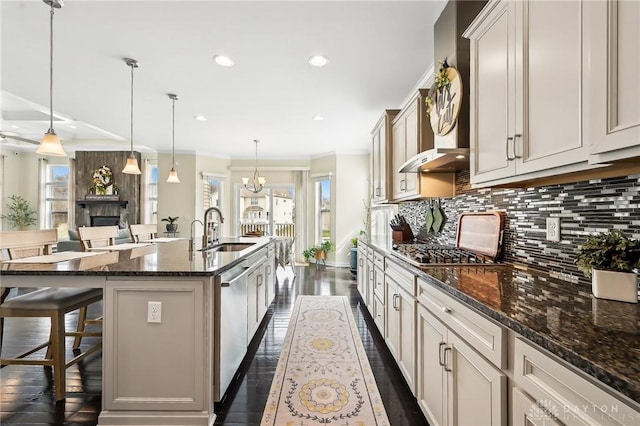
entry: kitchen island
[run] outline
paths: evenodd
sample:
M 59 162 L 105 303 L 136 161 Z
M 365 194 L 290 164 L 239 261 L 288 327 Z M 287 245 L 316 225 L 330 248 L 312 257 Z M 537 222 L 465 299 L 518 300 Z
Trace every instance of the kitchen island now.
M 221 369 L 225 375 L 224 355 L 220 351 L 221 323 L 230 319 L 222 317 L 221 291 L 243 281 L 245 299 L 235 297 L 236 304 L 246 299 L 249 306 L 237 306 L 237 312 L 248 312 L 251 323 L 238 315 L 233 318 L 233 323 L 245 324 L 246 338 L 250 340 L 273 297 L 274 273 L 273 241 L 268 238 L 225 238 L 226 250 L 190 251 L 187 239 L 107 251 L 99 255 L 57 263 L 2 263 L 2 287 L 90 287 L 103 289 L 103 372 L 102 412 L 99 417 L 99 425 L 212 425 L 215 419 L 214 405 L 223 395 L 229 380 L 221 387 Z M 150 307 L 160 307 L 157 317 L 150 317 Z M 233 362 L 242 357 L 236 351 Z M 239 345 L 245 350 L 248 340 Z

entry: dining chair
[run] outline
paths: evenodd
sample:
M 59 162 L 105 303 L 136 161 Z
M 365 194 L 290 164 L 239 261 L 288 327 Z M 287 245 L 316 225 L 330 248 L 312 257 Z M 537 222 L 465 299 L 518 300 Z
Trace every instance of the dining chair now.
M 137 243 L 141 241 L 150 240 L 157 238 L 157 232 L 158 232 L 156 224 L 130 224 L 129 227 L 132 239 L 132 242 Z
M 88 251 L 92 248 L 103 247 L 113 245 L 115 245 L 115 241 L 119 233 L 119 229 L 118 226 L 104 226 L 88 227 L 84 226 L 82 227 L 78 227 L 78 235 L 83 251 Z
M 89 332 L 85 330 L 86 310 L 89 305 L 102 300 L 102 288 L 43 288 L 9 298 L 10 288 L 0 286 L 0 366 L 15 365 L 42 365 L 46 367 L 53 367 L 56 401 L 65 399 L 66 391 L 66 368 L 77 363 L 90 354 L 101 348 L 101 340 L 80 353 L 80 345 L 82 337 L 87 336 L 101 337 L 102 332 Z M 48 341 L 38 345 L 10 358 L 2 358 L 2 346 L 4 326 L 4 317 L 41 317 L 50 319 L 50 333 Z M 5 260 L 10 260 L 51 254 L 53 246 L 57 243 L 57 230 L 50 229 L 46 230 L 0 232 L 0 246 Z M 67 332 L 65 328 L 65 314 L 78 310 L 78 322 L 75 332 Z M 75 337 L 73 347 L 75 356 L 67 362 L 65 351 L 65 339 L 68 335 Z M 46 352 L 43 358 L 28 357 L 45 348 Z

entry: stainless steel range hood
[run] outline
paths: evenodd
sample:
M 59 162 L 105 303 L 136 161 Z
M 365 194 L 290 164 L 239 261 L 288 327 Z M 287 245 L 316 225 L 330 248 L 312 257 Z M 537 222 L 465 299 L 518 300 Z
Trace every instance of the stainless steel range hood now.
M 434 25 L 434 68 L 436 73 L 440 62 L 446 59 L 448 65 L 455 68 L 459 72 L 463 91 L 459 114 L 455 125 L 451 131 L 445 135 L 434 135 L 434 148 L 420 153 L 406 161 L 400 168 L 398 172 L 449 172 L 469 168 L 469 75 L 470 65 L 469 40 L 462 37 L 463 33 L 487 2 L 471 0 L 450 0 L 445 7 Z
M 407 161 L 400 167 L 399 172 L 411 172 L 448 171 L 454 171 L 468 168 L 469 162 L 469 148 L 436 148 L 419 153 Z

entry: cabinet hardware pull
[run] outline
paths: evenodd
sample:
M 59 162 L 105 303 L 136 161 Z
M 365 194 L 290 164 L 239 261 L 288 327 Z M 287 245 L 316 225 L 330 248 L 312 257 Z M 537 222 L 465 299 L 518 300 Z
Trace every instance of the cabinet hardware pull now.
M 407 180 L 404 179 L 400 180 L 400 189 L 401 191 L 405 191 L 406 189 L 406 181 Z
M 443 350 L 444 366 L 444 370 L 451 373 L 452 369 L 447 367 L 447 351 L 451 351 L 453 349 L 450 347 L 445 347 L 444 352 Z
M 396 310 L 398 310 L 398 306 L 396 304 L 397 297 L 399 297 L 399 295 L 397 294 L 393 294 L 392 305 L 392 307 Z
M 445 344 L 446 346 L 446 343 L 444 342 L 440 342 L 439 345 L 439 365 L 444 367 L 445 365 L 443 361 L 442 360 L 442 349 Z
M 445 313 L 449 314 L 452 313 L 452 309 L 449 307 L 442 307 L 442 311 Z
M 515 159 L 515 157 L 511 158 L 509 154 L 509 141 L 513 141 L 515 139 L 512 137 L 507 137 L 506 142 L 505 148 L 506 150 L 506 161 L 511 161 Z
M 380 196 L 381 188 L 379 187 L 377 187 L 375 191 L 375 195 L 379 197 Z
M 258 286 L 261 286 L 263 283 L 263 275 L 261 274 L 259 275 L 258 276 Z
M 517 155 L 516 146 L 516 142 L 517 138 L 521 138 L 522 136 L 522 134 L 515 134 L 514 137 L 513 147 L 514 159 L 519 159 L 523 157 L 521 155 Z

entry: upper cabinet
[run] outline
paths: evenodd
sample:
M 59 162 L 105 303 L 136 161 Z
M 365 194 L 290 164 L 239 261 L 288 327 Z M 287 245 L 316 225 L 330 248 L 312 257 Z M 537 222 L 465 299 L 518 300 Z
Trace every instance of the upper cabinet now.
M 475 185 L 502 184 L 588 168 L 588 147 L 582 133 L 583 3 L 578 1 L 564 2 L 542 1 L 498 0 L 489 2 L 463 35 L 471 41 L 470 106 L 471 183 Z
M 391 180 L 387 178 L 389 171 L 388 157 L 387 153 L 388 149 L 388 141 L 391 142 L 391 123 L 400 110 L 386 110 L 376 125 L 372 132 L 372 148 L 371 165 L 372 187 L 372 192 L 371 196 L 374 203 L 384 203 L 388 202 L 391 192 L 390 185 Z
M 586 43 L 590 52 L 585 71 L 585 133 L 591 144 L 591 162 L 597 163 L 623 160 L 627 158 L 640 156 L 640 50 L 638 46 L 640 39 L 640 1 L 631 1 L 601 0 L 594 2 L 587 2 L 585 13 L 585 27 Z
M 392 201 L 403 201 L 429 197 L 449 197 L 454 195 L 455 183 L 455 173 L 418 173 L 414 172 L 404 173 L 397 172 L 401 166 L 410 158 L 421 152 L 434 147 L 434 139 L 429 120 L 429 116 L 426 112 L 425 98 L 429 92 L 425 89 L 420 89 L 409 103 L 398 114 L 392 121 L 391 142 L 391 162 L 392 168 L 390 172 L 392 193 Z

